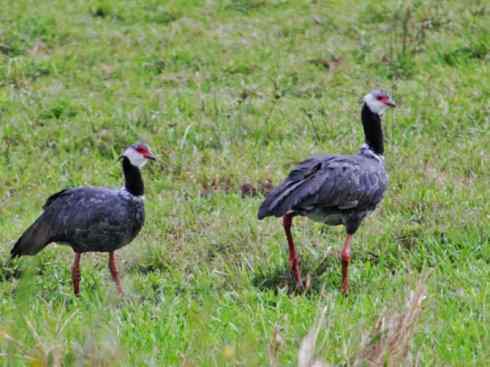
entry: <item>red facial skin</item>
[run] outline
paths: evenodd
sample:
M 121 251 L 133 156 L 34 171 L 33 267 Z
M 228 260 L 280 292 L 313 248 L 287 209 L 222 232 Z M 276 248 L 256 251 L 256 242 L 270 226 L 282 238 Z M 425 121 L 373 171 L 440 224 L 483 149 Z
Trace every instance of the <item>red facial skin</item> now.
M 377 100 L 381 101 L 381 102 L 390 107 L 395 107 L 395 103 L 393 102 L 389 96 L 386 95 L 382 95 L 377 97 Z
M 144 156 L 146 159 L 155 160 L 155 158 L 149 149 L 144 145 L 139 145 L 136 147 L 136 151 Z

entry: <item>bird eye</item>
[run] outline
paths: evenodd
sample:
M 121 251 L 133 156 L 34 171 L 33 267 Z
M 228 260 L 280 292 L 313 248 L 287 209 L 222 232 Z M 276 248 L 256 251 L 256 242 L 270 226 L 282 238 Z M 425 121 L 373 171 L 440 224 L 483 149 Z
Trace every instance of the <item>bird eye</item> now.
M 378 96 L 377 95 L 377 100 L 382 101 L 384 98 L 384 96 L 380 96 L 382 95 Z

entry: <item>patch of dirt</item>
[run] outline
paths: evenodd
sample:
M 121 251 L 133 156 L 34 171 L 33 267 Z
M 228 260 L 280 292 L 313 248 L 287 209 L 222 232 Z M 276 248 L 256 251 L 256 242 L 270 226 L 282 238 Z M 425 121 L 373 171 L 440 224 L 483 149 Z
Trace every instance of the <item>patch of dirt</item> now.
M 265 196 L 269 193 L 271 192 L 274 187 L 271 180 L 269 179 L 264 180 L 266 181 L 262 181 L 258 182 L 255 186 L 253 184 L 247 183 L 242 184 L 240 187 L 241 196 L 244 197 L 255 197 L 259 195 Z
M 207 197 L 214 193 L 219 192 L 229 193 L 233 191 L 233 184 L 231 178 L 226 176 L 224 177 L 215 177 L 208 181 L 201 182 L 201 186 L 200 197 Z
M 226 176 L 224 177 L 215 177 L 208 181 L 202 181 L 201 184 L 200 197 L 207 197 L 215 193 L 221 192 L 222 193 L 228 193 L 239 192 L 242 198 L 264 196 L 271 192 L 274 187 L 271 180 L 267 179 L 263 181 L 260 181 L 255 184 L 247 182 L 241 183 L 237 191 L 236 186 L 231 178 Z
M 339 57 L 334 56 L 328 59 L 327 58 L 323 59 L 315 59 L 308 61 L 311 63 L 315 65 L 324 67 L 327 71 L 333 72 L 334 71 L 342 64 L 343 60 Z

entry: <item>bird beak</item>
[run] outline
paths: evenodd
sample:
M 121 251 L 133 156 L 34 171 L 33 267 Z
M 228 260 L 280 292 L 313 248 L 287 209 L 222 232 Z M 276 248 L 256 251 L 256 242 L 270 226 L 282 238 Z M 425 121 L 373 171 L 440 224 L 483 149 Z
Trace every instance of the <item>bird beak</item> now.
M 394 101 L 390 98 L 391 99 L 387 99 L 389 100 L 385 102 L 386 105 L 393 108 L 397 106 L 396 105 Z
M 151 153 L 147 153 L 145 156 L 146 159 L 156 161 L 156 157 Z

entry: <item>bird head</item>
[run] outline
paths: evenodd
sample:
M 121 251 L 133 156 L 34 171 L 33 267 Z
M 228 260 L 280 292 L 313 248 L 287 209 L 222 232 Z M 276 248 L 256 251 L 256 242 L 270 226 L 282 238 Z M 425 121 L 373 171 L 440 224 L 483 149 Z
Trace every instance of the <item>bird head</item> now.
M 392 98 L 388 94 L 388 93 L 382 90 L 376 89 L 373 90 L 364 97 L 363 100 L 372 112 L 377 114 L 381 116 L 388 107 L 396 107 L 396 105 Z
M 156 160 L 148 145 L 143 143 L 136 143 L 138 144 L 133 144 L 128 147 L 123 153 L 121 157 L 127 157 L 132 165 L 136 167 L 141 168 L 146 164 L 148 160 Z

